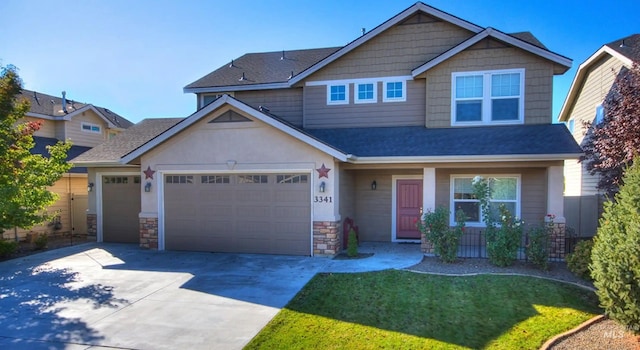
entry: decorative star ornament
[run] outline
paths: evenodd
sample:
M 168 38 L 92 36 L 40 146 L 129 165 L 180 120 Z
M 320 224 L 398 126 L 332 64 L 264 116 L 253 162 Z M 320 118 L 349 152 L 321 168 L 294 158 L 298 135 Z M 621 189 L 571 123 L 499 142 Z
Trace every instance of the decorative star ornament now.
M 321 167 L 315 170 L 318 172 L 319 176 L 319 178 L 326 177 L 324 178 L 328 178 L 328 174 L 331 169 L 325 167 L 325 166 L 324 162 Z
M 145 179 L 153 179 L 153 176 L 156 171 L 152 170 L 149 165 L 148 168 L 142 172 L 145 174 Z

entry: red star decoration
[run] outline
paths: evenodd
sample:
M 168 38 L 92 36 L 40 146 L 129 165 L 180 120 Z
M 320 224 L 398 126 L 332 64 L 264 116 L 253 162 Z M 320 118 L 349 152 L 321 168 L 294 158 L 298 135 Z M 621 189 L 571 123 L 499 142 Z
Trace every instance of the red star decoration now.
M 148 165 L 148 168 L 142 172 L 145 174 L 145 179 L 153 179 L 153 176 L 156 171 L 153 171 Z
M 315 170 L 318 172 L 319 176 L 319 178 L 326 177 L 324 178 L 328 178 L 328 174 L 331 169 L 325 167 L 324 162 L 321 167 Z

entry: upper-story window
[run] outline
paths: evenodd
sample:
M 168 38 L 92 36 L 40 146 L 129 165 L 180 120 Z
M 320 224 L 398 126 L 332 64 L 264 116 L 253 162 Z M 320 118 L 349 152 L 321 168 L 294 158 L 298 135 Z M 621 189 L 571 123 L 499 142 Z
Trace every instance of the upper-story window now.
M 505 124 L 522 123 L 524 111 L 524 69 L 456 73 L 452 73 L 452 125 Z
M 570 132 L 573 133 L 574 131 L 575 124 L 575 120 L 574 119 L 570 119 L 569 121 L 565 123 L 565 124 Z
M 395 102 L 406 101 L 406 81 L 386 81 L 382 83 L 384 87 L 383 96 L 383 102 Z
M 81 130 L 85 132 L 100 133 L 101 133 L 101 128 L 99 125 L 88 123 L 82 122 L 81 125 Z
M 604 120 L 605 112 L 604 107 L 600 104 L 599 103 L 596 107 L 596 113 L 595 120 L 595 124 L 599 124 Z
M 337 85 L 327 85 L 327 104 L 349 104 L 349 89 L 347 84 L 341 84 Z
M 377 103 L 377 82 L 367 82 L 365 83 L 355 83 L 356 90 L 354 103 Z

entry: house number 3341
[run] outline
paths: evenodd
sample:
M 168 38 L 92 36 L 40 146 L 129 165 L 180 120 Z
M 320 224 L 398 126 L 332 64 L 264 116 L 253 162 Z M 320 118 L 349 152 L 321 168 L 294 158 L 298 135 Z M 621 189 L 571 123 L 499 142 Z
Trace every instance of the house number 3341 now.
M 330 196 L 315 196 L 314 198 L 314 202 L 319 203 L 332 203 L 332 197 Z

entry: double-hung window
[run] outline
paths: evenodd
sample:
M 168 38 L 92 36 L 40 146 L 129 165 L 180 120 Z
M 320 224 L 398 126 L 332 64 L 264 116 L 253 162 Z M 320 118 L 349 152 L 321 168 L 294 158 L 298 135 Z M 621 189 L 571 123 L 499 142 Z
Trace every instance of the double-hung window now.
M 505 70 L 477 72 L 452 73 L 452 125 L 505 124 L 522 123 L 524 111 L 524 69 L 516 69 L 512 70 Z
M 362 83 L 356 83 L 355 86 L 356 89 L 354 103 L 377 103 L 377 82 L 364 82 Z
M 327 85 L 327 104 L 349 104 L 349 88 L 348 84 L 341 84 L 337 85 Z
M 605 112 L 604 108 L 601 103 L 596 106 L 596 110 L 595 123 L 596 125 L 601 123 L 604 120 Z
M 384 81 L 383 84 L 384 89 L 383 94 L 383 102 L 397 102 L 406 101 L 406 81 Z
M 462 175 L 460 176 L 452 176 L 451 183 L 451 214 L 450 221 L 453 226 L 455 223 L 455 212 L 461 210 L 466 214 L 467 225 L 472 226 L 484 226 L 479 197 L 478 199 L 474 193 L 473 177 Z M 492 192 L 489 206 L 494 219 L 498 220 L 499 206 L 503 205 L 515 216 L 520 217 L 520 176 L 516 175 L 494 176 L 484 177 L 484 180 L 488 182 Z

